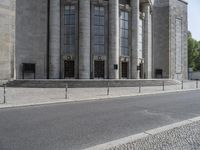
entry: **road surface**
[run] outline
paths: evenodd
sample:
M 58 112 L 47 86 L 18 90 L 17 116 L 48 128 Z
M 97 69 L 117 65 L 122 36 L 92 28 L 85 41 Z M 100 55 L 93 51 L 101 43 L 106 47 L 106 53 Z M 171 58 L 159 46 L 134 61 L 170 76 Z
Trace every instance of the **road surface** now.
M 77 150 L 100 144 L 135 134 L 151 129 L 195 117 L 200 116 L 200 92 L 198 89 L 197 91 L 193 91 L 144 96 L 119 98 L 73 103 L 63 103 L 47 105 L 24 107 L 0 109 L 0 150 Z

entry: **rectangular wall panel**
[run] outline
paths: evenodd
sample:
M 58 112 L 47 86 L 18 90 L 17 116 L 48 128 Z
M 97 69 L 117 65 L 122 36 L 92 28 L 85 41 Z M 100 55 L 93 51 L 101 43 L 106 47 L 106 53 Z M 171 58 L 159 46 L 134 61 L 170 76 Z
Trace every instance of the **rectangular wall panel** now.
M 140 19 L 139 22 L 139 30 L 138 28 L 139 32 L 139 36 L 138 43 L 139 41 L 138 48 L 138 58 L 140 61 L 143 57 L 143 53 L 142 55 L 143 51 L 143 28 L 142 19 Z
M 176 66 L 175 64 L 176 69 L 176 73 L 182 73 L 182 29 L 181 25 L 182 27 L 182 23 L 181 19 L 176 19 L 176 55 L 175 57 L 176 61 L 175 59 Z

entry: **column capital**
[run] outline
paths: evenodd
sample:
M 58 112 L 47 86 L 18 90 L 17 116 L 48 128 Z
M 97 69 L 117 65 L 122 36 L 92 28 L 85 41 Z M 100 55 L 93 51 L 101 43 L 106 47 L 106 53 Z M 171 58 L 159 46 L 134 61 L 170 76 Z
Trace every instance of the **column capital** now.
M 150 13 L 151 15 L 152 11 L 152 5 L 148 2 L 144 3 L 142 5 L 142 13 L 143 11 L 146 15 L 146 13 Z

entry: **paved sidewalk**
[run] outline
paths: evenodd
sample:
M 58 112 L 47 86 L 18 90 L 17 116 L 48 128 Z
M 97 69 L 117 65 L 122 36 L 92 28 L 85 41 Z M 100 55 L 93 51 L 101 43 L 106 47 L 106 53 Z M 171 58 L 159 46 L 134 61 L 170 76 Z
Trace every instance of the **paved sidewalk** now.
M 200 121 L 193 123 L 179 127 L 160 133 L 156 134 L 152 136 L 148 136 L 144 138 L 137 140 L 133 142 L 126 143 L 119 146 L 108 149 L 106 150 L 195 150 L 200 149 Z
M 141 89 L 141 93 L 139 93 L 139 88 L 137 87 L 129 87 L 109 88 L 109 96 L 108 94 L 107 96 L 108 90 L 107 88 L 69 88 L 67 91 L 67 99 L 65 99 L 66 89 L 56 88 L 6 88 L 6 104 L 2 104 L 4 100 L 4 92 L 3 87 L 0 87 L 0 108 L 8 107 L 21 106 L 31 105 L 42 104 L 50 103 L 65 102 L 81 101 L 86 100 L 102 99 L 109 98 L 125 96 L 134 96 L 148 94 L 154 94 L 158 93 L 169 92 L 182 91 L 182 85 L 173 85 L 169 86 L 165 86 L 164 91 L 162 86 L 150 87 L 142 87 Z M 188 81 L 184 83 L 184 90 L 192 90 L 196 89 L 196 81 Z

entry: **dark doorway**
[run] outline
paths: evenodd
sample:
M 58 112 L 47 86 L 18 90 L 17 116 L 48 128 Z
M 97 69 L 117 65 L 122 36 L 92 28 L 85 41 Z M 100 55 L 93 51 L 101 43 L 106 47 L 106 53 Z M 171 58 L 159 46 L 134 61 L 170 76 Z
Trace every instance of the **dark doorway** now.
M 105 74 L 105 62 L 103 61 L 94 61 L 94 78 L 104 78 Z
M 144 64 L 142 63 L 140 63 L 139 70 L 140 79 L 144 79 Z
M 161 69 L 157 69 L 156 68 L 155 73 L 156 78 L 163 78 L 163 70 Z
M 122 62 L 122 78 L 128 78 L 128 62 Z
M 75 70 L 74 69 L 75 65 L 73 60 L 69 60 L 71 61 L 65 61 L 64 65 L 65 69 L 65 73 L 64 74 L 65 78 L 74 78 L 75 76 Z

